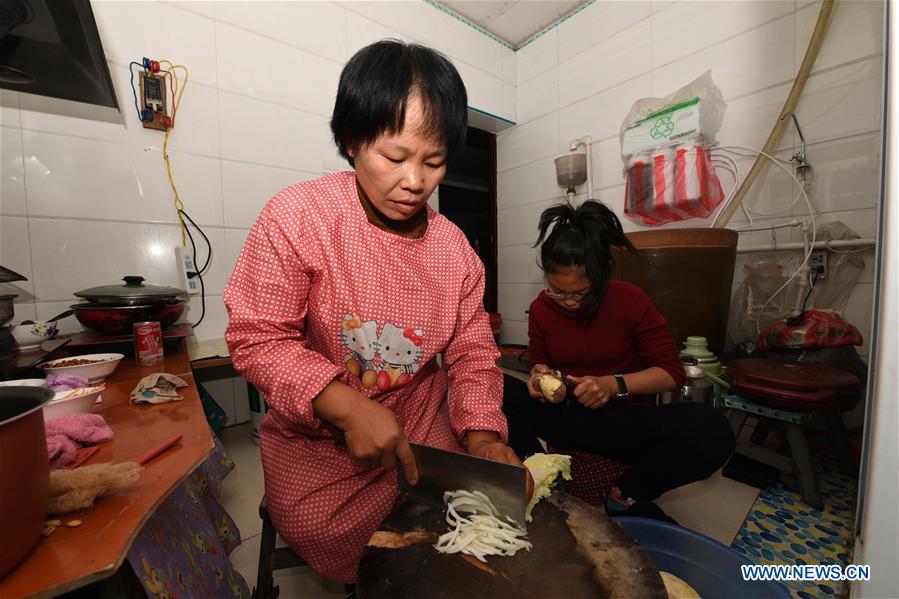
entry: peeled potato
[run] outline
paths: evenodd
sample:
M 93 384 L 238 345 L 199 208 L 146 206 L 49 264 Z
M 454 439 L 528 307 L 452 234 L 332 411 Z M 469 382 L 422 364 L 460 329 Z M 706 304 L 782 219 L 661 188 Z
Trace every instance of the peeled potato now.
M 681 579 L 667 572 L 659 571 L 668 595 L 669 599 L 701 599 L 700 595 L 687 583 Z
M 547 401 L 554 403 L 560 402 L 564 399 L 566 391 L 563 381 L 554 375 L 544 374 L 537 380 L 542 393 Z

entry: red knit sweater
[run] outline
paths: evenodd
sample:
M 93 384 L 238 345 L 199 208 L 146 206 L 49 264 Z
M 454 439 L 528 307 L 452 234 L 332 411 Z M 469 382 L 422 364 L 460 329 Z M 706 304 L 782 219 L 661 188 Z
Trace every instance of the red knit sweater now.
M 685 375 L 678 351 L 664 317 L 658 312 L 645 292 L 631 283 L 614 280 L 609 282 L 604 298 L 594 319 L 586 325 L 579 321 L 576 312 L 566 310 L 542 291 L 532 303 L 529 312 L 529 360 L 532 365 L 542 363 L 567 375 L 580 376 L 590 375 L 597 376 L 635 372 L 654 366 L 662 368 L 671 375 L 678 387 L 685 383 Z

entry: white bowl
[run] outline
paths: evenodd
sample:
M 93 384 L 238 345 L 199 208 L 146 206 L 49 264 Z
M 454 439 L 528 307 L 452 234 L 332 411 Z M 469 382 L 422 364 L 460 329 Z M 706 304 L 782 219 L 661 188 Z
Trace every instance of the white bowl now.
M 32 324 L 13 325 L 9 327 L 17 345 L 18 349 L 23 350 L 35 349 L 40 347 L 41 343 L 53 337 L 58 331 L 55 321 L 47 322 L 41 322 L 39 321 Z
M 46 387 L 47 383 L 46 379 L 19 379 L 17 380 L 4 381 L 0 382 L 0 387 L 19 386 L 23 386 Z
M 45 421 L 67 415 L 84 414 L 91 412 L 92 409 L 101 393 L 105 388 L 105 384 L 100 384 L 95 386 L 78 388 L 73 390 L 56 392 L 55 398 L 43 406 L 43 417 Z
M 88 379 L 89 383 L 94 384 L 101 382 L 114 371 L 124 356 L 117 353 L 107 353 L 103 354 L 94 354 L 75 356 L 48 361 L 40 365 L 44 372 L 48 374 L 65 375 L 72 375 Z M 96 362 L 86 364 L 67 366 L 56 366 L 73 360 L 91 360 Z

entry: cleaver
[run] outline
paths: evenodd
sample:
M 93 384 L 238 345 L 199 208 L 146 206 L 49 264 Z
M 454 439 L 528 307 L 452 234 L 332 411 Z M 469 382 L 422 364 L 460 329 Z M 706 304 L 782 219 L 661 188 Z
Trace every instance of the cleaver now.
M 526 498 L 526 468 L 498 462 L 461 453 L 410 443 L 418 467 L 419 479 L 416 485 L 409 485 L 401 466 L 397 468 L 399 487 L 402 493 L 433 507 L 444 509 L 443 492 L 458 490 L 480 491 L 488 497 L 501 516 L 510 518 L 520 526 L 525 528 Z

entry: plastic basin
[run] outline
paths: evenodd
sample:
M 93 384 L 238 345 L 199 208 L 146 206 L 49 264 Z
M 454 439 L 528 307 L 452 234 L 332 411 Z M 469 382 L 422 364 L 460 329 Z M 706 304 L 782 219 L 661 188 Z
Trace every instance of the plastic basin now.
M 791 595 L 784 585 L 771 581 L 743 581 L 740 566 L 752 564 L 747 558 L 728 547 L 706 536 L 691 530 L 656 520 L 634 517 L 614 518 L 642 547 L 649 555 L 660 571 L 665 571 L 680 578 L 692 586 L 703 599 L 721 598 L 734 599 L 790 599 Z

